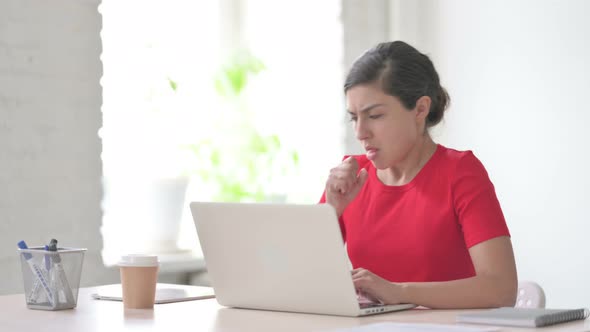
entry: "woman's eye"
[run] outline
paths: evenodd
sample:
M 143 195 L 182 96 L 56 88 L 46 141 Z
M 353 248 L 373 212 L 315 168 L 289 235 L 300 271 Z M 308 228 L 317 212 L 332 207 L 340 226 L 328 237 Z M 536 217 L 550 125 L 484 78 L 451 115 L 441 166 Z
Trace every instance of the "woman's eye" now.
M 351 122 L 356 122 L 357 121 L 357 117 L 355 116 L 351 116 L 349 120 Z
M 369 118 L 372 119 L 377 119 L 381 117 L 382 115 L 383 114 L 380 114 L 376 115 L 370 115 Z

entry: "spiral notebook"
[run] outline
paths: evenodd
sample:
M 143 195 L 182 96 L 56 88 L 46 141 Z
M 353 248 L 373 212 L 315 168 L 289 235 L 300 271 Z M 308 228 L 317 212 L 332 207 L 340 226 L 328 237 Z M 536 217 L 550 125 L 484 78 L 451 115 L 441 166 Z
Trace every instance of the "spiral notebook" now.
M 457 322 L 470 323 L 524 327 L 539 327 L 588 318 L 589 313 L 588 309 L 541 309 L 519 308 L 508 308 L 508 307 L 470 313 L 460 314 L 456 317 Z

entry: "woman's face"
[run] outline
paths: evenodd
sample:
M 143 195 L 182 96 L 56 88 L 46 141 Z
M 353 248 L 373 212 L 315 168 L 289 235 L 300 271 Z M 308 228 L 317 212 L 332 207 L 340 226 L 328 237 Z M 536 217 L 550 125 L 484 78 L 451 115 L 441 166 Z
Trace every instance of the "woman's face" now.
M 346 94 L 347 107 L 357 138 L 365 149 L 368 159 L 372 161 L 377 169 L 386 169 L 397 165 L 405 160 L 420 136 L 424 131 L 424 121 L 425 115 L 417 111 L 418 106 L 412 110 L 406 109 L 398 98 L 384 93 L 378 84 L 357 85 L 349 89 Z

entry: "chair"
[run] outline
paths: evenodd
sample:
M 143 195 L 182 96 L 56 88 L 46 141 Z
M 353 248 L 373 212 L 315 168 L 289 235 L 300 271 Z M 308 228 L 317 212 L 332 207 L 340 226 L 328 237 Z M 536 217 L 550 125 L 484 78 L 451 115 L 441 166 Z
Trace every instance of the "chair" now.
M 535 282 L 529 281 L 520 281 L 518 284 L 518 291 L 516 301 L 515 308 L 545 308 L 545 294 L 541 286 Z

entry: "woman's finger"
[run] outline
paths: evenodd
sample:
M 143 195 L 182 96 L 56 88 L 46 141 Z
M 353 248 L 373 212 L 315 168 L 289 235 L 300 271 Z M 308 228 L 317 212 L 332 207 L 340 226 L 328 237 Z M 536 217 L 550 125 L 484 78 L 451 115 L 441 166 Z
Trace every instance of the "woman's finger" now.
M 336 193 L 345 194 L 348 190 L 348 186 L 345 182 L 337 180 L 336 180 L 329 182 L 329 188 L 332 192 Z
M 359 268 L 352 270 L 351 273 L 353 277 L 359 277 L 365 274 L 366 271 L 367 273 L 367 270 L 363 268 Z
M 349 193 L 354 187 L 354 184 L 349 180 L 333 179 L 330 183 L 334 192 L 337 192 L 343 194 Z
M 348 182 L 352 184 L 356 182 L 357 178 L 355 173 L 348 170 L 338 169 L 333 171 L 330 174 L 330 179 L 333 181 L 341 181 Z

